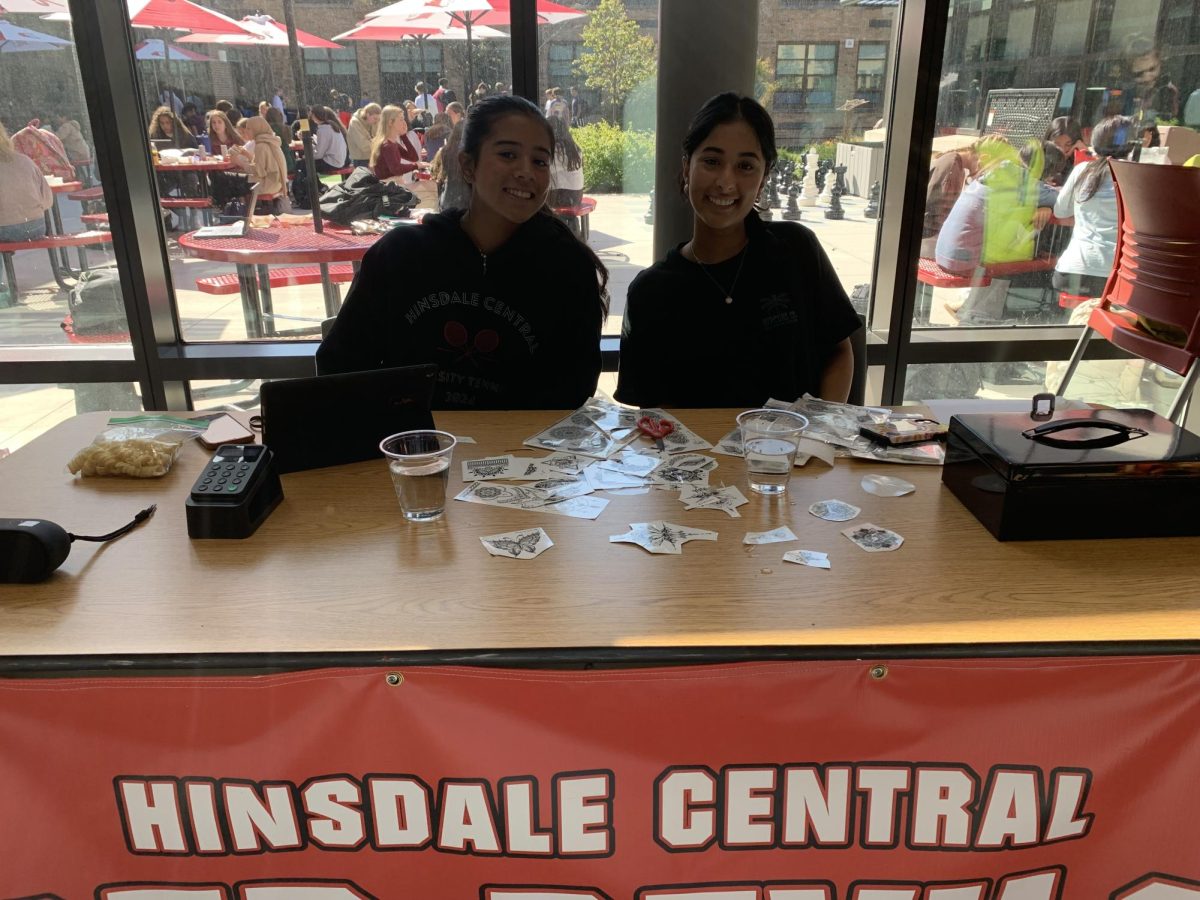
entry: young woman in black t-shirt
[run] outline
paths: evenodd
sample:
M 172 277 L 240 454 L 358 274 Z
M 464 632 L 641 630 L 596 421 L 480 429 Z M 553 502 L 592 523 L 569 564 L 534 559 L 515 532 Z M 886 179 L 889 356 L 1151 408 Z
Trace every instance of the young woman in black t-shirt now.
M 709 99 L 693 120 L 684 141 L 682 189 L 694 212 L 692 238 L 636 278 L 629 289 L 623 329 L 617 399 L 640 406 L 759 406 L 770 397 L 792 401 L 807 392 L 829 400 L 846 401 L 855 367 L 849 337 L 861 324 L 813 233 L 798 223 L 763 223 L 753 209 L 777 155 L 770 115 L 753 99 L 726 92 Z

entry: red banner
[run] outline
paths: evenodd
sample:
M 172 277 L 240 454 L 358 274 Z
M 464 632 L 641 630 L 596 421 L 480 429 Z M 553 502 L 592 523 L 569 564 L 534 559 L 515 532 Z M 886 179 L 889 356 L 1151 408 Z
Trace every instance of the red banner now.
M 0 897 L 126 900 L 452 900 L 692 900 L 1199 900 L 1200 892 L 1200 657 L 764 663 L 609 671 L 558 672 L 451 667 L 327 670 L 273 676 L 19 680 L 0 681 Z

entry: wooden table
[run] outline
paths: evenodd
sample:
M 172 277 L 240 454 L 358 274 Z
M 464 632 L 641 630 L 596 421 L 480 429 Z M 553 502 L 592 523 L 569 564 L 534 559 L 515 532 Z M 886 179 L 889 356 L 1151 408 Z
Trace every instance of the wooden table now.
M 248 338 L 276 337 L 269 271 L 269 265 L 298 264 L 318 264 L 321 270 L 326 316 L 335 316 L 340 306 L 340 295 L 328 275 L 328 264 L 348 261 L 357 266 L 368 249 L 381 237 L 376 233 L 358 235 L 346 230 L 327 229 L 319 235 L 311 225 L 289 226 L 262 228 L 247 228 L 244 236 L 228 238 L 196 238 L 194 231 L 181 235 L 178 244 L 192 255 L 205 259 L 229 262 L 236 264 Z
M 419 526 L 403 522 L 383 461 L 284 475 L 285 500 L 251 539 L 194 542 L 187 537 L 182 502 L 208 454 L 196 444 L 185 446 L 173 470 L 161 480 L 73 479 L 62 466 L 102 428 L 108 414 L 92 413 L 70 419 L 0 463 L 0 516 L 41 516 L 78 533 L 106 533 L 152 502 L 158 515 L 132 534 L 104 547 L 77 543 L 59 572 L 40 586 L 0 585 L 0 656 L 44 661 L 74 656 L 124 658 L 132 654 L 272 654 L 277 660 L 302 655 L 428 651 L 441 658 L 476 649 L 535 656 L 543 647 L 595 658 L 662 653 L 851 656 L 886 645 L 890 654 L 1077 653 L 1102 643 L 1108 652 L 1141 651 L 1200 637 L 1199 538 L 997 543 L 941 484 L 938 468 L 875 465 L 841 459 L 833 470 L 816 461 L 796 472 L 783 502 L 753 496 L 735 520 L 718 511 L 685 511 L 672 492 L 615 497 L 595 522 L 452 501 L 442 522 Z M 459 492 L 461 460 L 509 451 L 539 456 L 520 443 L 559 417 L 552 412 L 436 413 L 438 425 L 479 442 L 457 448 L 448 490 Z M 841 498 L 863 507 L 858 521 L 888 526 L 906 538 L 897 552 L 866 554 L 838 533 L 843 526 L 807 514 L 810 502 Z M 635 546 L 607 542 L 631 523 L 661 519 L 719 531 L 717 543 L 689 542 L 680 556 L 651 555 Z M 537 525 L 547 529 L 556 546 L 527 563 L 489 557 L 478 537 Z M 869 471 L 898 475 L 918 485 L 913 496 L 887 499 L 866 494 L 858 484 Z M 733 425 L 734 410 L 683 411 L 681 420 L 714 443 Z M 781 562 L 783 552 L 799 548 L 828 551 L 833 569 L 824 571 Z M 799 542 L 747 547 L 743 534 L 787 524 Z M 745 485 L 741 459 L 719 455 L 711 481 Z

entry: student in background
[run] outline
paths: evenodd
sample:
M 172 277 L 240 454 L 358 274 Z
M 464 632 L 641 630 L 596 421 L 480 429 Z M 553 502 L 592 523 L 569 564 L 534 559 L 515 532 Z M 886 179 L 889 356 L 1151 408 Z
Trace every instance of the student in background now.
M 411 181 L 415 172 L 426 166 L 406 138 L 408 130 L 406 118 L 402 109 L 392 104 L 382 109 L 376 136 L 373 142 L 369 156 L 369 166 L 379 180 Z
M 213 155 L 223 155 L 233 146 L 241 145 L 242 141 L 229 117 L 226 113 L 214 109 L 207 114 L 206 120 L 209 139 Z
M 0 242 L 32 240 L 46 235 L 45 212 L 51 208 L 54 198 L 42 172 L 30 158 L 17 152 L 7 131 L 0 122 Z
M 327 106 L 312 106 L 309 111 L 310 127 L 315 126 L 315 144 L 313 152 L 318 173 L 327 174 L 345 167 L 349 161 L 348 146 L 345 129 L 335 113 Z
M 355 112 L 347 129 L 347 139 L 351 165 L 356 167 L 369 165 L 373 140 L 375 138 L 382 110 L 379 104 L 371 102 L 365 105 Z
M 578 207 L 582 201 L 584 181 L 583 165 L 584 161 L 582 152 L 574 140 L 565 120 L 556 116 L 548 118 L 555 136 L 554 156 L 551 167 L 551 185 L 547 201 L 551 209 L 563 207 Z M 580 234 L 578 216 L 559 216 L 576 235 Z
M 751 98 L 725 92 L 708 100 L 692 119 L 683 144 L 681 188 L 693 211 L 693 237 L 637 276 L 629 289 L 621 345 L 617 400 L 639 406 L 710 407 L 756 407 L 771 397 L 792 401 L 807 392 L 840 403 L 848 398 L 855 363 L 849 336 L 862 326 L 814 233 L 796 222 L 762 222 L 754 207 L 777 156 L 773 123 L 765 109 Z
M 549 124 L 537 108 L 519 96 L 489 98 L 472 108 L 467 120 L 460 157 L 463 175 L 473 186 L 468 210 L 426 215 L 421 226 L 391 230 L 368 251 L 335 324 L 316 354 L 318 372 L 331 373 L 432 362 L 441 366 L 433 403 L 438 408 L 509 409 L 572 409 L 594 393 L 600 369 L 600 330 L 607 312 L 606 271 L 594 253 L 571 235 L 568 229 L 544 209 L 554 142 Z
M 296 157 L 290 146 L 292 135 L 290 130 L 286 124 L 284 114 L 273 105 L 267 111 L 265 118 L 271 126 L 274 133 L 280 140 L 281 151 L 285 161 L 288 174 L 294 173 L 296 166 Z

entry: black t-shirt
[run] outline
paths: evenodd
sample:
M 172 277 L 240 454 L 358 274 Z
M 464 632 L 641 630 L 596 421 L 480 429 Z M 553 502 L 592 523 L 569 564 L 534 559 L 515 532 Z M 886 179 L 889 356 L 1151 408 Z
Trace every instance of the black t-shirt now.
M 862 325 L 813 233 L 796 223 L 761 223 L 753 213 L 747 223 L 750 239 L 743 262 L 739 257 L 705 268 L 684 258 L 679 249 L 670 251 L 666 259 L 638 275 L 629 289 L 623 329 L 617 399 L 638 406 L 696 407 L 756 407 L 771 397 L 792 401 L 806 392 L 819 394 L 821 376 L 835 346 Z
M 502 248 L 483 257 L 460 226 L 462 211 L 427 216 L 421 225 L 397 227 L 369 249 L 335 324 L 316 354 L 318 372 L 325 374 L 435 362 L 440 368 L 434 399 L 434 408 L 517 409 L 574 409 L 594 393 L 600 369 L 601 306 L 596 271 L 577 239 L 560 223 L 541 213 L 524 224 Z

